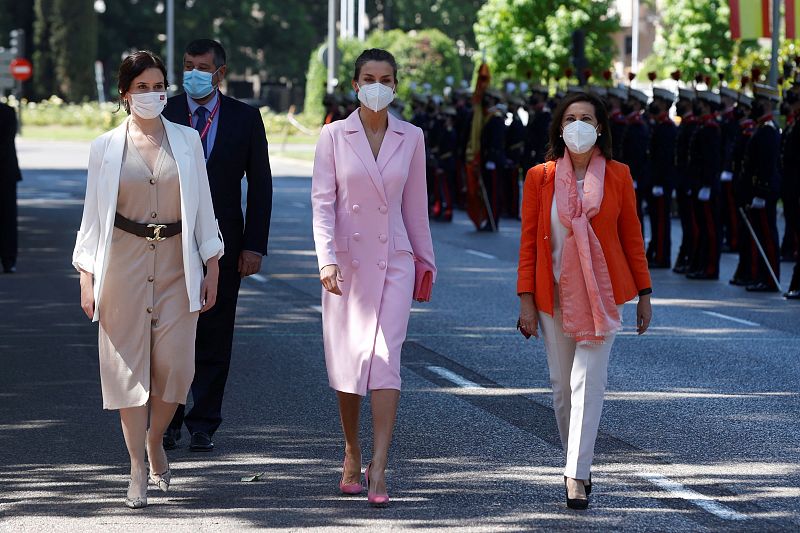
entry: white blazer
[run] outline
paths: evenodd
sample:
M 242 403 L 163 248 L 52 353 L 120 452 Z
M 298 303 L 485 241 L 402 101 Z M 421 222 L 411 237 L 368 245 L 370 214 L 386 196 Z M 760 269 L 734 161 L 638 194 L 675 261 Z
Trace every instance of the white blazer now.
M 182 231 L 181 236 L 185 278 L 190 312 L 199 311 L 201 307 L 200 290 L 203 277 L 203 264 L 212 257 L 223 257 L 224 246 L 215 217 L 201 141 L 195 129 L 173 123 L 161 117 L 164 128 L 177 165 L 179 177 Z M 123 154 L 126 140 L 129 117 L 119 126 L 95 139 L 91 144 L 85 201 L 81 225 L 77 235 L 72 261 L 74 268 L 94 274 L 95 322 L 99 319 L 100 296 L 107 266 L 114 225 Z

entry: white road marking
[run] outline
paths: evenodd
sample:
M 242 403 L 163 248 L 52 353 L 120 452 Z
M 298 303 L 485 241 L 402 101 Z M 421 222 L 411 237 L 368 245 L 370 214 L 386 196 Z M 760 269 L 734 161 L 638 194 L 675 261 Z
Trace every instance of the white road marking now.
M 685 487 L 681 484 L 671 480 L 659 474 L 651 473 L 642 473 L 638 474 L 654 484 L 679 498 L 687 500 L 708 512 L 726 520 L 748 520 L 748 516 L 733 510 L 719 503 L 712 498 Z
M 427 369 L 445 379 L 453 383 L 462 388 L 483 388 L 483 387 L 445 368 L 437 366 L 427 366 Z
M 297 208 L 305 208 L 308 206 L 304 203 L 300 202 L 290 202 L 290 205 Z
M 312 308 L 312 309 L 321 314 L 322 314 L 322 306 L 320 305 L 315 305 L 310 307 Z
M 265 283 L 267 282 L 267 278 L 259 274 L 251 274 L 249 277 L 256 281 L 260 282 L 261 283 Z
M 471 249 L 465 249 L 465 252 L 473 255 L 487 259 L 497 259 L 497 257 L 493 255 L 475 250 Z
M 719 313 L 711 311 L 701 311 L 704 313 L 711 316 L 728 320 L 750 326 L 760 327 L 760 324 L 750 321 L 733 317 Z

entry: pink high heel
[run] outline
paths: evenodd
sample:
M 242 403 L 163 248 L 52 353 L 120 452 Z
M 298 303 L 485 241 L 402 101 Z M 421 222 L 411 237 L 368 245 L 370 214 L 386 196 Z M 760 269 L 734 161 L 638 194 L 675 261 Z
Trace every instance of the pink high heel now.
M 371 461 L 367 467 L 365 473 L 365 477 L 367 485 L 368 495 L 368 501 L 372 507 L 387 507 L 389 503 L 389 498 L 388 493 L 380 495 L 374 495 L 369 493 L 369 472 L 371 465 Z
M 360 471 L 359 474 L 359 483 L 349 484 L 344 483 L 344 472 L 346 465 L 346 456 L 343 462 L 343 470 L 342 477 L 339 483 L 339 487 L 340 491 L 344 494 L 351 495 L 356 495 L 360 494 L 363 490 L 363 486 L 360 482 Z

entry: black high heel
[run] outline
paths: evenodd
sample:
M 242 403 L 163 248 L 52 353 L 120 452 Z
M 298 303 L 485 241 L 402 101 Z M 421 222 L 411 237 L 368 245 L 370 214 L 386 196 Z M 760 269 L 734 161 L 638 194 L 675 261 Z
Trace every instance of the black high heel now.
M 573 499 L 569 498 L 569 494 L 567 484 L 567 480 L 566 475 L 564 478 L 565 492 L 567 507 L 571 509 L 580 510 L 584 510 L 588 508 L 588 498 L 579 498 Z

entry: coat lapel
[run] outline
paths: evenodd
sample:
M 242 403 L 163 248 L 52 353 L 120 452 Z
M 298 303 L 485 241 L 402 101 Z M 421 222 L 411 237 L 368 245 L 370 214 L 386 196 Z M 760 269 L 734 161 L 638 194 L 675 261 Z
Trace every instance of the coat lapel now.
M 377 166 L 380 173 L 382 174 L 388 162 L 404 141 L 404 130 L 400 121 L 389 113 L 388 128 L 379 152 L 377 160 Z
M 127 136 L 127 130 L 130 117 L 113 130 L 113 131 L 105 152 L 101 173 L 101 178 L 104 188 L 102 189 L 108 201 L 103 203 L 107 206 L 105 231 L 107 240 L 113 228 L 114 217 L 116 209 L 122 163 Z
M 216 133 L 213 146 L 206 163 L 207 169 L 212 162 L 216 160 L 215 154 L 223 150 L 218 150 L 224 142 L 224 140 L 231 138 L 234 120 L 234 118 L 229 116 L 230 112 L 228 105 L 227 98 L 221 92 L 217 92 L 220 99 L 220 108 L 218 111 L 218 117 L 214 120 L 218 120 Z
M 345 122 L 345 138 L 351 146 L 364 165 L 382 201 L 386 204 L 386 197 L 383 183 L 377 163 L 373 155 L 362 124 L 359 115 L 359 110 L 356 110 L 348 116 Z M 380 150 L 383 151 L 383 145 Z

